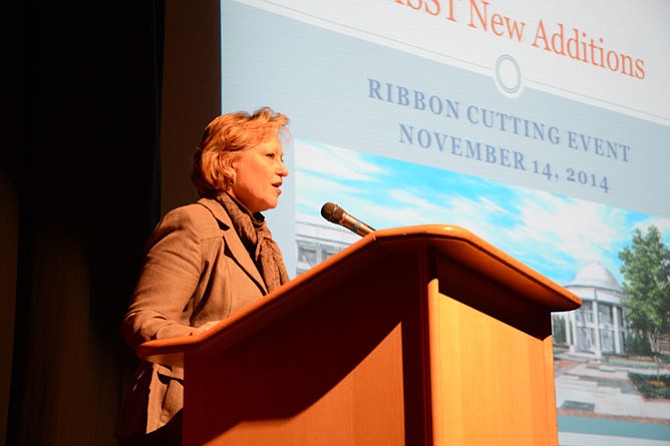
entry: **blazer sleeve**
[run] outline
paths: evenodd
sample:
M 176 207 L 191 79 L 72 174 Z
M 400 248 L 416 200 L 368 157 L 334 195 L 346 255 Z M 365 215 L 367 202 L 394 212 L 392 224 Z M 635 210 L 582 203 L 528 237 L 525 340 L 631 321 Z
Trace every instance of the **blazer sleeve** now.
M 194 328 L 190 326 L 186 309 L 197 287 L 203 266 L 201 235 L 197 216 L 186 207 L 174 210 L 165 215 L 154 231 L 148 245 L 148 249 L 139 279 L 121 328 L 122 336 L 134 350 L 142 343 L 149 340 L 192 335 Z

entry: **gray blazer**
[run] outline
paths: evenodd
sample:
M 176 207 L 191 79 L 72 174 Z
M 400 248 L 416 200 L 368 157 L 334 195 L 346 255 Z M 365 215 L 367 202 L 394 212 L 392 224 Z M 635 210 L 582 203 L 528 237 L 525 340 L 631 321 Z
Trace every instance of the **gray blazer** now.
M 198 327 L 210 321 L 222 320 L 261 298 L 267 291 L 261 275 L 236 232 L 226 211 L 216 200 L 203 198 L 196 203 L 177 208 L 167 213 L 158 224 L 149 241 L 144 265 L 128 310 L 122 323 L 121 334 L 133 349 L 148 340 L 188 336 Z M 137 371 L 117 427 L 117 435 L 124 436 L 133 433 L 151 432 L 165 425 L 183 406 L 183 369 L 143 362 Z

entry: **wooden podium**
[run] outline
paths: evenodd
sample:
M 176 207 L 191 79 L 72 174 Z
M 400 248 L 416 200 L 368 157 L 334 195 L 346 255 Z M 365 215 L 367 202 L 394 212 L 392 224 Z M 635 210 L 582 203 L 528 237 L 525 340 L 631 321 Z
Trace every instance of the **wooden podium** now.
M 292 281 L 248 309 L 224 321 L 210 331 L 199 336 L 147 342 L 140 347 L 139 354 L 145 360 L 185 366 L 184 445 L 382 445 L 515 445 L 558 445 L 550 312 L 576 309 L 581 303 L 578 297 L 464 229 L 454 226 L 429 225 L 376 231 Z

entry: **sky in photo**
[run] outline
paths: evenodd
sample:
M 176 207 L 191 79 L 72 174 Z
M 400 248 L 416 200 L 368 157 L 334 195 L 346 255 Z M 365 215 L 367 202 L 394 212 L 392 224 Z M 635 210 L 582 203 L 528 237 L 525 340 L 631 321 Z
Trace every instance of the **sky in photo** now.
M 670 245 L 670 220 L 591 202 L 510 185 L 431 167 L 297 139 L 294 143 L 296 162 L 296 221 L 326 223 L 320 216 L 321 205 L 328 201 L 336 203 L 352 215 L 377 229 L 426 224 L 447 224 L 463 227 L 561 285 L 570 283 L 579 269 L 591 261 L 599 261 L 622 283 L 618 254 L 624 246 L 629 245 L 634 229 L 638 228 L 645 232 L 648 226 L 653 225 L 660 229 L 665 244 Z

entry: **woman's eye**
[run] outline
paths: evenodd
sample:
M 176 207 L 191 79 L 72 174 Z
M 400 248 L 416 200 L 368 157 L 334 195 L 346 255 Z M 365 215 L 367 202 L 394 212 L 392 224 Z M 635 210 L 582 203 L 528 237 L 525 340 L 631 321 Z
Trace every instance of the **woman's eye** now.
M 275 154 L 273 153 L 270 153 L 266 154 L 267 157 L 271 159 L 274 159 L 275 158 Z

